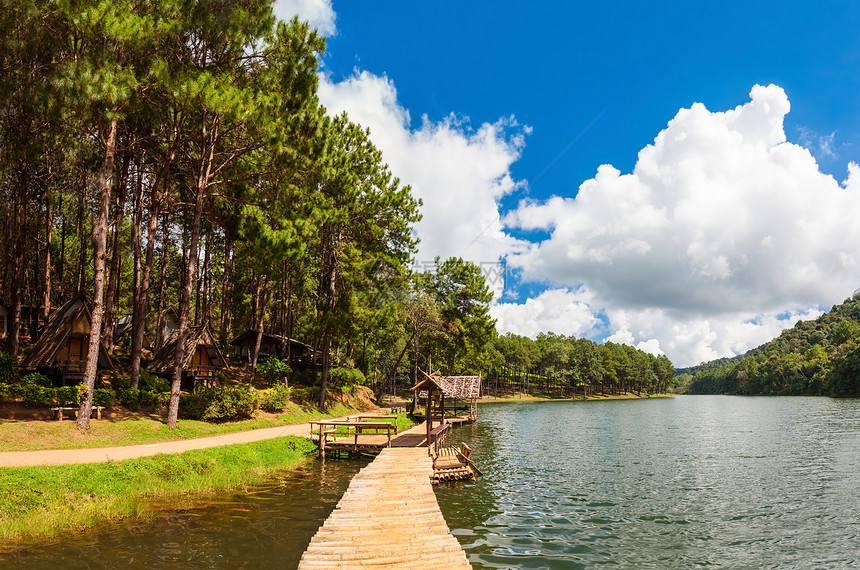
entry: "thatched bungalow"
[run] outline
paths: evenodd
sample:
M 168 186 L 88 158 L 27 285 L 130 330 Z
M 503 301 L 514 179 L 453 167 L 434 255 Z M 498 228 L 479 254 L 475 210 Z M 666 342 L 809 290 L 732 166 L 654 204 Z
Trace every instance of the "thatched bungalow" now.
M 51 376 L 58 385 L 63 385 L 79 383 L 83 378 L 90 338 L 92 319 L 90 309 L 84 298 L 80 296 L 76 296 L 52 313 L 38 340 L 21 363 L 21 369 L 33 369 Z M 112 368 L 113 364 L 103 343 L 99 348 L 98 369 Z
M 286 339 L 282 336 L 263 332 L 259 355 L 261 361 L 270 356 L 278 358 L 285 358 L 287 353 L 285 341 L 289 341 L 290 363 L 299 365 L 310 363 L 314 350 L 308 345 L 293 339 Z M 231 346 L 239 347 L 239 360 L 249 364 L 252 360 L 257 334 L 257 330 L 247 330 L 229 342 Z
M 413 406 L 418 407 L 418 400 L 423 400 L 427 409 L 434 419 L 445 417 L 444 410 L 449 412 L 450 420 L 457 422 L 474 422 L 477 418 L 477 400 L 482 397 L 481 376 L 440 376 L 424 374 L 425 378 L 416 384 L 411 390 L 417 394 Z M 416 409 L 416 415 L 421 415 Z M 432 388 L 429 392 L 427 386 Z
M 213 376 L 217 371 L 227 367 L 227 363 L 217 345 L 208 325 L 203 325 L 189 328 L 185 346 L 181 390 L 193 391 L 198 381 L 208 384 L 213 381 Z M 178 330 L 173 332 L 162 347 L 156 354 L 147 368 L 149 372 L 163 376 L 171 377 L 174 368 L 176 351 L 179 345 Z
M 144 332 L 142 349 L 150 350 L 154 350 L 158 334 L 157 330 L 158 315 L 156 311 L 152 311 L 147 319 Z M 161 324 L 161 336 L 162 342 L 165 342 L 178 327 L 178 317 L 176 313 L 172 308 L 168 308 L 165 312 Z M 114 334 L 114 343 L 119 345 L 127 334 L 131 339 L 132 325 L 132 315 L 128 315 L 118 319 Z
M 119 319 L 115 328 L 113 342 L 118 345 L 122 343 L 127 334 L 130 339 L 131 339 L 132 325 L 132 315 L 128 315 Z M 145 330 L 143 337 L 143 343 L 142 348 L 148 350 L 152 350 L 153 346 L 153 342 L 151 337 Z M 124 341 L 130 344 L 131 340 Z

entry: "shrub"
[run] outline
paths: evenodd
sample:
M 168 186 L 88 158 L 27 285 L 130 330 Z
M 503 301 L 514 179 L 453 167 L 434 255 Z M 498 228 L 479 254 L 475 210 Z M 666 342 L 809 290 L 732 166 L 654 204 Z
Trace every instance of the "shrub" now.
M 252 388 L 222 387 L 212 391 L 212 398 L 202 417 L 205 421 L 221 421 L 251 418 L 258 405 L 257 391 Z
M 122 392 L 131 389 L 131 383 L 130 378 L 123 376 L 116 376 L 111 380 L 111 384 L 114 389 Z
M 293 388 L 291 392 L 293 399 L 303 402 L 310 402 L 316 399 L 319 393 L 320 387 L 316 386 L 310 386 L 312 387 L 297 388 Z
M 259 364 L 256 369 L 257 371 L 267 384 L 276 384 L 284 381 L 292 370 L 287 359 L 280 360 L 274 357 L 269 357 L 266 361 Z
M 129 388 L 120 394 L 120 401 L 123 406 L 132 411 L 138 411 L 140 407 L 141 391 L 137 389 L 133 389 Z
M 306 386 L 320 385 L 320 377 L 321 375 L 319 371 L 314 369 L 306 369 L 304 370 L 297 371 L 291 375 L 292 384 L 300 384 Z
M 264 390 L 258 392 L 259 398 L 259 406 L 262 410 L 273 413 L 284 410 L 288 406 L 290 397 L 291 389 L 283 384 L 279 384 L 272 388 Z
M 191 394 L 180 394 L 179 413 L 181 418 L 185 419 L 202 420 L 203 416 L 211 401 L 213 396 L 213 390 L 206 389 L 198 390 Z
M 51 379 L 47 376 L 40 373 L 35 372 L 27 375 L 21 378 L 21 384 L 26 385 L 36 385 L 44 387 L 49 388 L 53 387 L 53 383 Z
M 18 377 L 17 360 L 15 357 L 4 350 L 0 350 L 0 383 L 5 383 L 10 384 Z
M 62 386 L 64 387 L 59 387 L 54 390 L 57 405 L 62 406 L 80 405 L 80 398 L 78 388 L 75 386 Z
M 22 387 L 21 393 L 22 391 L 23 404 L 28 407 L 40 407 L 51 406 L 53 403 L 54 392 L 53 388 L 46 388 L 36 384 L 29 384 Z
M 147 370 L 141 368 L 140 372 L 139 385 L 139 389 L 158 393 L 169 392 L 171 388 L 170 381 L 160 376 L 154 374 L 150 374 Z
M 170 395 L 170 391 L 162 392 L 158 392 L 151 390 L 140 390 L 140 406 L 143 407 L 156 408 L 162 405 L 165 405 L 169 403 Z
M 112 397 L 113 399 L 114 394 L 113 390 L 104 388 L 95 388 L 93 395 L 93 406 L 109 407 Z
M 345 368 L 339 367 L 337 368 L 332 368 L 329 373 L 330 377 L 330 381 L 332 385 L 360 385 L 365 383 L 366 379 L 364 375 L 360 370 L 352 368 Z
M 19 384 L 6 384 L 0 383 L 0 401 L 6 400 L 9 401 L 14 400 L 21 396 L 22 392 L 23 386 Z

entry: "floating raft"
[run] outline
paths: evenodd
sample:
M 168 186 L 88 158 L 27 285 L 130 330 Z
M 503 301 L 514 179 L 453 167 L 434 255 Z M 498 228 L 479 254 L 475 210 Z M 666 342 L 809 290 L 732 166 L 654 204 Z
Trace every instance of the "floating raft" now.
M 459 449 L 455 447 L 444 447 L 440 448 L 437 456 L 433 461 L 433 468 L 432 483 L 436 484 L 447 481 L 468 480 L 474 480 L 476 475 L 483 475 L 470 458 L 471 450 L 464 442 Z
M 433 466 L 426 448 L 392 448 L 384 448 L 375 460 L 356 475 L 335 509 L 312 539 L 299 564 L 298 569 L 345 569 L 375 567 L 422 569 L 466 569 L 471 567 L 457 540 L 450 532 L 440 510 L 430 483 Z

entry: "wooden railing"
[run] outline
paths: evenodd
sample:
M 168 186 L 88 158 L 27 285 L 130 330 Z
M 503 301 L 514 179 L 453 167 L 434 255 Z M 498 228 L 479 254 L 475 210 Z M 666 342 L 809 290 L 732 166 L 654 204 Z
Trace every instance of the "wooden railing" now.
M 439 451 L 446 438 L 451 425 L 452 424 L 442 424 L 431 429 L 429 433 L 429 439 L 428 443 L 430 456 L 435 458 L 439 455 Z
M 392 432 L 396 434 L 397 430 L 396 422 L 328 420 L 330 421 L 311 421 L 311 440 L 317 440 L 320 456 L 324 457 L 326 448 L 331 444 L 342 444 L 338 447 L 352 448 L 357 451 L 360 444 L 359 436 L 364 435 L 379 434 L 384 431 L 387 436 L 387 442 L 386 447 L 391 447 Z M 381 416 L 372 416 L 376 418 Z
M 195 366 L 191 367 L 190 372 L 194 377 L 208 377 L 213 375 L 218 368 L 213 366 L 204 366 Z

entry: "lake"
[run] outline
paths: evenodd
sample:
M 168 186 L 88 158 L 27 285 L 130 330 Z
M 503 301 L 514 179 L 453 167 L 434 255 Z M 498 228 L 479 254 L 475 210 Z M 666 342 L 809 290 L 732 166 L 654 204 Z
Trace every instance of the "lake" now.
M 667 399 L 586 402 L 508 403 L 481 406 L 478 425 L 455 431 L 455 438 L 468 442 L 486 476 L 471 484 L 439 488 L 436 493 L 448 523 L 476 568 L 587 568 L 604 565 L 622 568 L 690 568 L 700 566 L 735 568 L 860 568 L 860 400 L 794 397 L 755 398 L 723 396 L 683 396 Z
M 472 483 L 455 483 L 437 487 L 437 496 L 446 520 L 476 568 L 689 568 L 699 566 L 734 568 L 860 568 L 860 401 L 822 398 L 752 398 L 721 396 L 683 396 L 661 399 L 582 402 L 506 403 L 480 405 L 478 424 L 455 429 L 449 442 L 468 441 L 485 476 Z M 328 460 L 324 465 L 315 462 L 300 472 L 279 477 L 244 494 L 228 493 L 190 510 L 164 512 L 149 523 L 120 523 L 0 557 L 0 568 L 154 568 L 295 568 L 306 545 L 342 495 L 352 476 L 365 462 Z

